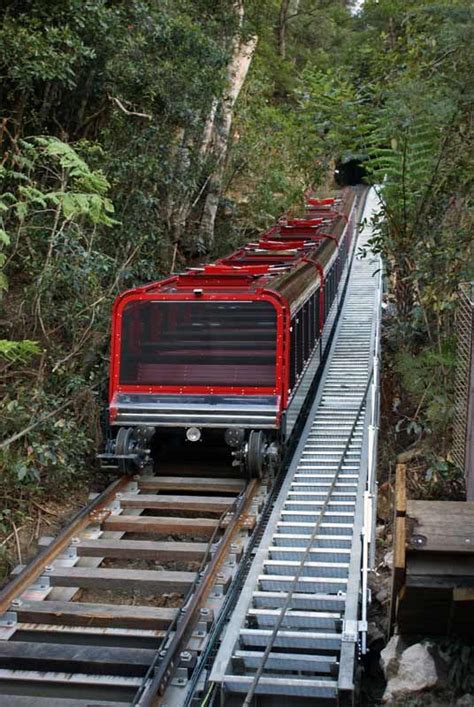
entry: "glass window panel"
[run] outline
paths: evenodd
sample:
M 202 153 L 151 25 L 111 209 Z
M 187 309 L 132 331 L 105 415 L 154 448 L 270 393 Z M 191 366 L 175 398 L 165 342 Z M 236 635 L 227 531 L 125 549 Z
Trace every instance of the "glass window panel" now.
M 268 302 L 176 302 L 154 300 L 128 303 L 123 309 L 120 369 L 120 384 L 126 385 L 275 387 L 276 338 L 276 309 Z

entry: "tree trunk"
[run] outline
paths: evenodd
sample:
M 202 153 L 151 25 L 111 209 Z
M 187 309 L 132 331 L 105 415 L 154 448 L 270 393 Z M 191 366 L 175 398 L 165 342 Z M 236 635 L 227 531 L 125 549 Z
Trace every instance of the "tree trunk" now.
M 228 69 L 228 78 L 226 92 L 222 99 L 219 111 L 215 110 L 214 129 L 214 141 L 213 150 L 215 161 L 214 169 L 209 178 L 200 226 L 198 243 L 208 249 L 212 247 L 214 239 L 214 227 L 221 191 L 225 167 L 225 163 L 232 123 L 234 107 L 248 72 L 257 44 L 257 37 L 252 37 L 245 41 L 236 40 L 232 57 Z
M 282 0 L 280 7 L 278 16 L 277 33 L 277 43 L 278 53 L 280 57 L 284 59 L 286 56 L 286 35 L 288 16 L 290 5 L 290 0 Z
M 216 98 L 214 98 L 212 104 L 209 114 L 204 127 L 203 135 L 199 151 L 199 161 L 203 162 L 209 150 L 211 143 L 213 135 L 215 125 L 216 113 L 217 112 L 218 102 Z
M 286 59 L 286 42 L 288 23 L 290 20 L 298 14 L 300 4 L 300 0 L 281 0 L 278 16 L 278 21 L 276 30 L 277 46 L 278 54 L 282 59 Z

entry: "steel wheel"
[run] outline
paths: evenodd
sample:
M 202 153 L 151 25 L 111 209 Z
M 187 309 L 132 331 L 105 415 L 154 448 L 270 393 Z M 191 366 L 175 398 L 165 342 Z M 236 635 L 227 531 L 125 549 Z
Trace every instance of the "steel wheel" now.
M 257 431 L 253 430 L 250 433 L 247 445 L 247 457 L 246 461 L 247 471 L 250 478 L 262 478 L 266 448 L 267 447 L 265 435 L 261 430 Z
M 121 427 L 118 432 L 115 442 L 115 454 L 120 456 L 133 454 L 135 452 L 136 442 L 133 428 L 125 428 Z M 118 467 L 120 472 L 125 474 L 134 473 L 138 467 L 132 459 L 117 459 Z

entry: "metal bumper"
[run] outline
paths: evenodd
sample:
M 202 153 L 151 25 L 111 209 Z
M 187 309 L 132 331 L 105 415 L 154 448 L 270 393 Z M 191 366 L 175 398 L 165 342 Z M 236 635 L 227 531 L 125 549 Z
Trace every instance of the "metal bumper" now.
M 209 395 L 164 395 L 119 393 L 115 395 L 110 406 L 112 425 L 119 426 L 150 426 L 183 427 L 193 426 L 219 428 L 238 427 L 257 429 L 275 429 L 279 427 L 279 408 L 280 400 L 278 396 L 231 396 Z

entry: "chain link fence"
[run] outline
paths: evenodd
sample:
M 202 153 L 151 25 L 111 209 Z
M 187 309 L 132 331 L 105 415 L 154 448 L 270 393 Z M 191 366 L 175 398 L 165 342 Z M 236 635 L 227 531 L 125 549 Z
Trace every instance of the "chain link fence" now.
M 457 336 L 458 340 L 457 359 L 458 357 L 455 388 L 455 418 L 452 454 L 454 463 L 465 471 L 468 500 L 474 500 L 474 436 L 473 432 L 474 420 L 474 282 L 464 283 L 460 286 L 460 298 L 457 316 Z

